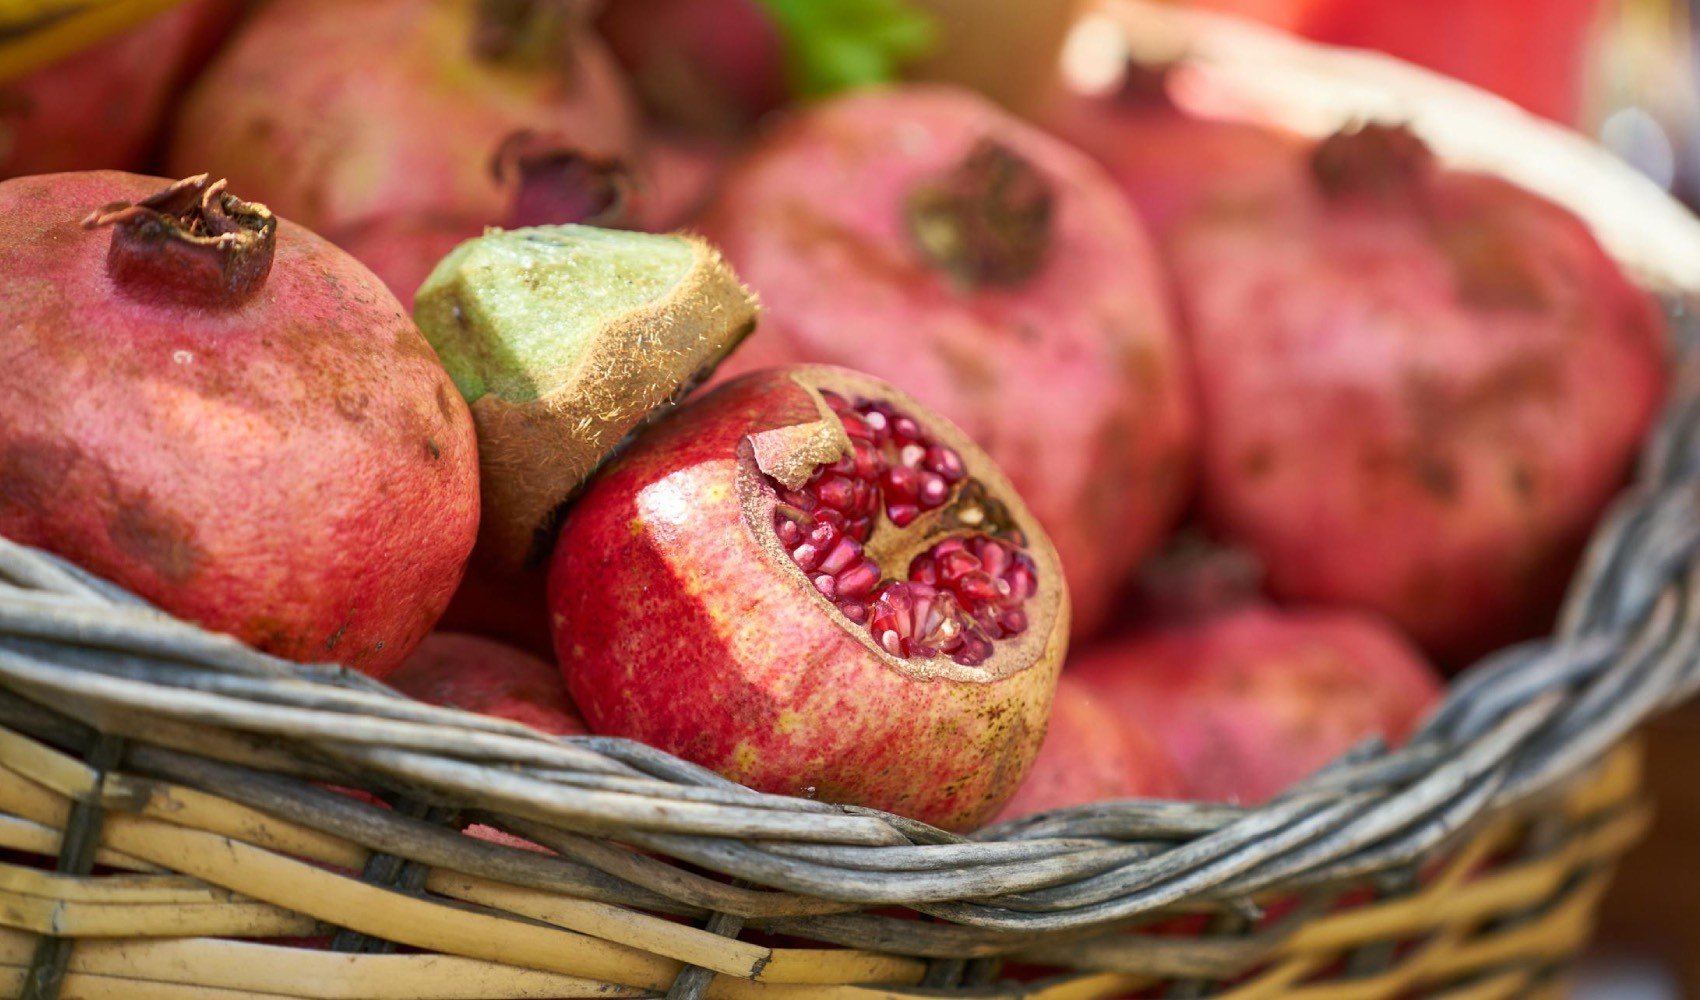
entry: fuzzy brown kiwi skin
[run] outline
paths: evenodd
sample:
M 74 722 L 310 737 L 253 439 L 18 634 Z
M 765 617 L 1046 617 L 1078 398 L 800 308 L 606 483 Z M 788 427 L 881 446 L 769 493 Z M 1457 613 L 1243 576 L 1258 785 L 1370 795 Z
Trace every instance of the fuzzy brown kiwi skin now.
M 491 390 L 470 403 L 481 447 L 483 517 L 479 543 L 481 561 L 510 574 L 534 567 L 548 556 L 562 508 L 577 495 L 588 479 L 636 433 L 687 395 L 755 328 L 757 302 L 713 247 L 698 238 L 678 235 L 692 246 L 693 260 L 687 273 L 668 293 L 602 323 L 569 378 L 534 399 L 510 400 Z M 421 323 L 430 332 L 431 324 L 422 298 Z

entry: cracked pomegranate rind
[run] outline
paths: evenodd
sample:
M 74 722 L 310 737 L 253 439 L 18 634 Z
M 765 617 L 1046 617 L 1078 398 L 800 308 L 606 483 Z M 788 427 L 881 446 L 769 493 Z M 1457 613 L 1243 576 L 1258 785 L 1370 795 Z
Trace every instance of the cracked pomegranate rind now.
M 441 262 L 416 296 L 415 317 L 469 404 L 477 424 L 482 466 L 483 525 L 479 542 L 483 558 L 511 571 L 547 555 L 556 511 L 628 434 L 704 377 L 754 326 L 756 303 L 713 249 L 695 237 L 618 232 L 583 226 L 557 226 L 493 232 L 463 244 Z
M 883 808 L 956 829 L 981 823 L 1012 793 L 1038 748 L 1069 629 L 1068 600 L 1056 553 L 1002 473 L 957 429 L 875 378 L 823 365 L 764 370 L 734 381 L 650 427 L 594 480 L 568 514 L 551 568 L 549 590 L 556 649 L 576 700 L 594 731 L 634 738 L 691 759 L 755 788 Z

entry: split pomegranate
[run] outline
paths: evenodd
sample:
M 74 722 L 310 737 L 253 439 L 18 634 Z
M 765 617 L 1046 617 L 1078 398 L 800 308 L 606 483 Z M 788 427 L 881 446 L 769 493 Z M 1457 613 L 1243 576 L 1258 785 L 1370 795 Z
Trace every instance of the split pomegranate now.
M 184 169 L 219 171 L 248 193 L 394 274 L 397 294 L 409 298 L 423 273 L 410 263 L 494 225 L 517 226 L 588 220 L 586 164 L 608 167 L 631 160 L 636 125 L 632 103 L 607 52 L 585 23 L 583 6 L 573 0 L 293 0 L 266 5 L 251 19 L 193 90 L 181 114 L 170 161 Z
M 1175 799 L 1183 795 L 1183 783 L 1177 766 L 1157 739 L 1136 720 L 1115 711 L 1071 671 L 1064 671 L 1059 680 L 1044 741 L 1028 776 L 997 818 L 1006 820 L 1057 809 L 1123 799 Z
M 471 415 L 424 339 L 378 280 L 342 251 L 203 176 L 175 182 L 111 172 L 29 176 L 0 183 L 0 328 L 7 330 L 8 362 L 0 371 L 0 535 L 57 552 L 176 614 L 275 654 L 303 661 L 337 660 L 380 677 L 398 664 L 429 631 L 449 600 L 472 548 L 478 522 L 477 460 Z
M 809 109 L 769 135 L 731 174 L 699 225 L 764 301 L 763 324 L 722 371 L 801 361 L 837 363 L 889 379 L 962 427 L 1009 474 L 1060 551 L 1082 632 L 1104 619 L 1116 590 L 1169 524 L 1185 494 L 1190 474 L 1192 426 L 1188 386 L 1152 255 L 1138 221 L 1103 173 L 1079 154 L 972 95 L 944 88 L 910 87 L 856 94 Z
M 390 686 L 421 701 L 519 722 L 545 733 L 560 735 L 587 733 L 571 701 L 558 667 L 510 646 L 477 636 L 438 631 L 431 634 L 396 672 L 386 679 Z
M 568 513 L 552 563 L 549 590 L 556 649 L 573 695 L 594 731 L 634 738 L 703 764 L 754 788 L 887 809 L 955 829 L 983 822 L 1014 790 L 1038 749 L 1068 629 L 1068 601 L 1053 548 L 1001 473 L 956 429 L 878 379 L 828 366 L 769 369 L 729 383 L 654 425 L 596 479 Z
M 0 177 L 100 168 L 130 169 L 141 165 L 156 140 L 173 94 L 182 84 L 205 43 L 230 17 L 230 0 L 193 0 L 145 22 L 134 29 L 0 86 Z
M 1623 478 L 1661 400 L 1664 379 L 1661 317 L 1651 297 L 1634 287 L 1573 215 L 1497 179 L 1439 167 L 1416 138 L 1403 130 L 1371 127 L 1324 141 L 1312 156 L 1313 181 L 1295 197 L 1256 215 L 1197 215 L 1170 242 L 1200 392 L 1206 514 L 1225 537 L 1257 553 L 1275 595 L 1296 600 L 1365 606 L 1389 617 L 1440 657 L 1457 661 L 1541 630 L 1548 622 L 1582 542 Z
M 1344 611 L 1282 611 L 1252 606 L 1209 621 L 1152 631 L 1089 650 L 1070 660 L 1068 676 L 1093 692 L 1108 711 L 1151 734 L 1177 763 L 1188 798 L 1251 804 L 1264 802 L 1374 735 L 1396 744 L 1403 742 L 1442 692 L 1437 676 L 1405 639 L 1370 616 Z

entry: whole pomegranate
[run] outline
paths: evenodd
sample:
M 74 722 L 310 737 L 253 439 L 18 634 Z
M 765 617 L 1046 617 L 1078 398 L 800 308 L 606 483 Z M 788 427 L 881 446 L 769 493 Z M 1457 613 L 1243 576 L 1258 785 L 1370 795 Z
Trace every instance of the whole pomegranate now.
M 1256 212 L 1264 203 L 1289 197 L 1308 182 L 1304 144 L 1292 135 L 1248 123 L 1209 119 L 1188 111 L 1172 97 L 1167 73 L 1130 65 L 1122 88 L 1104 96 L 1070 94 L 1057 100 L 1044 114 L 1046 128 L 1096 159 L 1119 185 L 1159 243 L 1165 242 L 1177 225 L 1196 213 L 1230 215 Z
M 1628 281 L 1576 218 L 1498 179 L 1439 167 L 1408 131 L 1373 126 L 1323 142 L 1311 157 L 1312 183 L 1298 197 L 1254 214 L 1197 216 L 1169 241 L 1199 386 L 1204 460 L 1202 501 L 1214 526 L 1261 557 L 1273 593 L 1293 600 L 1360 605 L 1383 613 L 1442 658 L 1456 661 L 1537 631 L 1546 624 L 1584 537 L 1620 482 L 1661 400 L 1663 380 L 1662 320 L 1652 300 Z
M 97 168 L 131 169 L 140 166 L 156 140 L 172 99 L 211 32 L 230 17 L 230 0 L 193 0 L 142 23 L 136 28 L 0 86 L 0 177 Z
M 785 64 L 785 42 L 779 27 L 760 0 L 619 0 L 606 4 L 596 23 L 598 30 L 629 75 L 634 88 L 648 107 L 665 121 L 701 132 L 732 134 L 748 127 L 760 116 L 779 107 L 789 96 Z
M 242 202 L 205 176 L 174 182 L 113 172 L 27 176 L 0 185 L 0 328 L 7 330 L 8 360 L 0 374 L 0 535 L 57 552 L 176 614 L 280 656 L 307 661 L 337 660 L 380 677 L 395 667 L 429 631 L 450 598 L 473 545 L 479 519 L 477 461 L 471 415 L 427 344 L 383 285 L 351 257 L 259 205 Z
M 841 368 L 802 366 L 755 372 L 681 408 L 644 433 L 595 479 L 567 515 L 551 566 L 549 586 L 556 650 L 574 698 L 594 732 L 637 738 L 759 789 L 877 807 L 959 830 L 983 822 L 1013 793 L 1038 749 L 1068 631 L 1068 600 L 1051 545 L 1001 473 L 958 430 L 883 382 Z
M 571 701 L 558 667 L 517 649 L 483 637 L 439 631 L 428 636 L 400 668 L 386 679 L 390 686 L 428 704 L 444 706 L 524 723 L 542 732 L 561 735 L 587 732 Z
M 375 262 L 421 255 L 411 239 L 438 246 L 447 230 L 451 242 L 479 233 L 484 226 L 584 221 L 585 164 L 610 164 L 631 158 L 635 127 L 633 106 L 609 54 L 583 21 L 583 5 L 575 0 L 293 0 L 265 5 L 244 27 L 191 93 L 179 120 L 170 162 L 188 169 L 217 171 L 252 196 Z
M 1007 820 L 1055 809 L 1121 799 L 1171 799 L 1181 797 L 1184 788 L 1178 768 L 1158 740 L 1135 719 L 1111 710 L 1091 687 L 1067 670 L 1059 678 L 1046 735 L 1030 772 L 997 818 Z
M 1097 695 L 1100 705 L 1128 726 L 1144 727 L 1177 762 L 1187 798 L 1255 804 L 1267 800 L 1376 734 L 1395 744 L 1403 741 L 1440 695 L 1438 676 L 1406 640 L 1371 617 L 1348 611 L 1282 611 L 1252 606 L 1209 621 L 1152 631 L 1090 649 L 1070 660 L 1068 676 Z
M 962 427 L 1008 473 L 1058 547 L 1077 612 L 1076 629 L 1088 632 L 1104 619 L 1117 588 L 1170 523 L 1188 488 L 1193 430 L 1187 381 L 1150 248 L 1137 219 L 1101 171 L 1079 154 L 974 96 L 935 86 L 859 93 L 807 110 L 770 134 L 730 176 L 698 227 L 719 246 L 766 306 L 762 324 L 726 368 L 736 371 L 795 360 L 843 364 L 887 378 Z

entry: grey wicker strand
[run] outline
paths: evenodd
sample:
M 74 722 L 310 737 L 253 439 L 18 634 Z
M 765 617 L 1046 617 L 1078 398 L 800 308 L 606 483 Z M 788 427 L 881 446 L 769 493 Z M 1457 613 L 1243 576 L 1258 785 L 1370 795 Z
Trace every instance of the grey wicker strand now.
M 1553 636 L 1496 653 L 1464 674 L 1412 740 L 1396 750 L 1372 741 L 1265 806 L 1133 801 L 1099 803 L 1005 823 L 965 837 L 874 811 L 759 793 L 648 747 L 607 737 L 548 737 L 511 723 L 418 704 L 338 666 L 288 664 L 171 618 L 50 555 L 0 538 L 0 722 L 56 744 L 87 749 L 100 734 L 125 738 L 121 769 L 200 788 L 424 865 L 448 864 L 510 882 L 713 921 L 727 931 L 741 924 L 828 942 L 951 961 L 1006 953 L 1119 926 L 1155 911 L 1189 906 L 1251 914 L 1250 897 L 1402 872 L 1471 828 L 1574 777 L 1647 717 L 1691 695 L 1700 680 L 1700 406 L 1684 353 L 1675 395 L 1641 465 L 1641 476 L 1599 526 Z M 384 791 L 508 830 L 552 849 L 555 855 L 531 855 L 329 793 L 310 782 L 327 781 Z M 903 904 L 936 919 L 917 923 L 857 911 Z M 727 882 L 668 864 L 657 854 L 727 877 Z M 1687 329 L 1674 342 L 1697 342 Z

